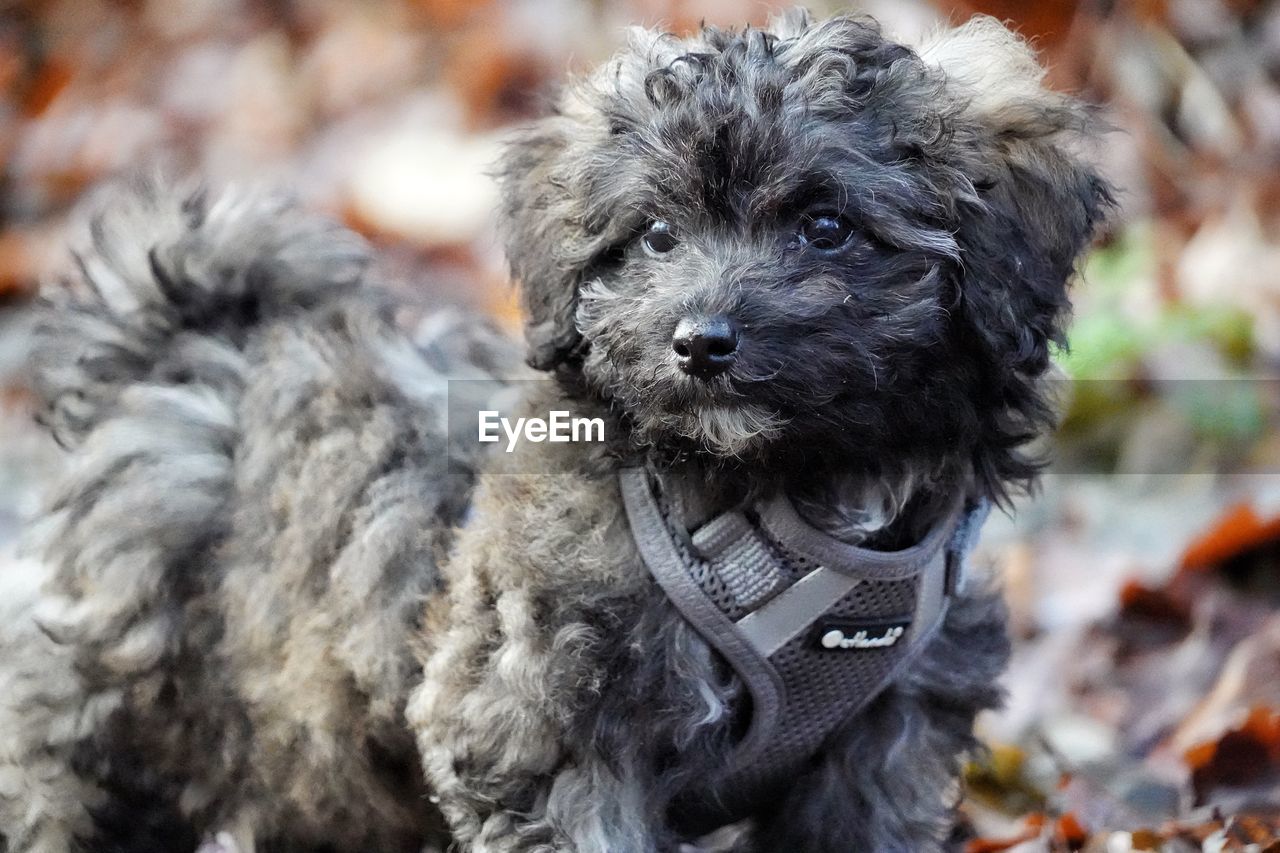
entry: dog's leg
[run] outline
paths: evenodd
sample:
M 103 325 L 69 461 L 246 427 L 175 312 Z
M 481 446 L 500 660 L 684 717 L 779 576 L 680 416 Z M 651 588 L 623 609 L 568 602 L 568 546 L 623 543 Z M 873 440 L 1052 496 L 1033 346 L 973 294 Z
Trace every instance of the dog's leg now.
M 566 669 L 580 663 L 584 648 L 574 648 L 584 639 L 574 634 L 586 626 L 564 626 L 544 634 L 529 620 L 529 605 L 518 592 L 499 595 L 496 607 L 455 608 L 449 619 L 452 625 L 427 662 L 424 683 L 415 693 L 407 713 L 418 734 L 426 774 L 457 842 L 469 853 L 501 853 L 567 851 L 579 853 L 646 853 L 656 848 L 643 788 L 626 767 L 626 760 L 606 762 L 586 749 L 570 749 L 567 727 L 574 712 L 574 697 L 583 686 L 565 684 Z
M 644 731 L 633 731 L 630 742 L 603 755 L 595 737 L 603 693 L 631 689 L 616 662 L 650 581 L 631 543 L 613 480 L 582 477 L 571 466 L 585 464 L 572 444 L 532 444 L 529 457 L 509 461 L 519 473 L 491 472 L 477 493 L 473 518 L 459 539 L 454 558 L 445 565 L 446 591 L 431 603 L 424 626 L 423 682 L 412 694 L 406 713 L 416 735 L 429 785 L 461 849 L 470 853 L 573 851 L 577 853 L 648 853 L 656 849 L 663 822 L 660 810 L 651 806 L 651 775 L 640 771 Z
M 900 680 L 853 721 L 841 738 L 813 770 L 792 785 L 777 811 L 758 819 L 759 828 L 748 849 L 755 853 L 803 850 L 807 853 L 932 853 L 943 850 L 958 793 L 957 779 L 963 754 L 976 746 L 971 730 L 977 712 L 998 705 L 1001 695 L 995 681 L 1003 670 L 1008 654 L 1003 605 L 995 595 L 983 592 L 954 602 L 942 632 Z

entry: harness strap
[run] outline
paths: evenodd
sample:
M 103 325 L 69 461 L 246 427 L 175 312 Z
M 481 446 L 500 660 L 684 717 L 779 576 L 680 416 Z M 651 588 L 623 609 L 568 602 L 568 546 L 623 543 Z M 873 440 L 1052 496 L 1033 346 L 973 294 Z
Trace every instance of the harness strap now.
M 747 591 L 738 593 L 738 599 L 750 612 L 734 623 L 738 630 L 761 656 L 770 657 L 810 627 L 861 583 L 862 579 L 820 566 L 758 608 L 754 605 L 768 595 L 780 580 L 780 574 L 770 557 L 756 557 L 763 546 L 753 530 L 743 535 L 751 544 L 735 543 L 737 547 L 723 549 L 731 568 L 716 568 L 726 581 L 748 572 L 752 565 L 764 565 L 759 581 Z M 947 599 L 956 592 L 957 584 L 961 581 L 962 561 L 955 550 L 943 549 L 935 553 L 922 571 L 920 593 L 908 640 L 914 642 L 932 631 L 944 618 Z M 751 553 L 753 557 L 734 563 L 734 557 L 745 552 Z M 737 584 L 745 588 L 748 582 L 745 578 Z
M 650 572 L 676 608 L 697 632 L 722 654 L 746 685 L 752 696 L 752 720 L 747 735 L 734 751 L 738 763 L 749 762 L 764 746 L 767 735 L 775 726 L 782 710 L 782 686 L 778 674 L 746 640 L 718 607 L 707 598 L 688 572 L 650 490 L 645 471 L 637 467 L 620 471 L 619 482 L 636 546 Z
M 721 514 L 695 531 L 691 537 L 693 548 L 711 564 L 712 570 L 726 586 L 738 606 L 745 610 L 753 610 L 771 594 L 784 580 L 774 555 L 755 529 L 741 512 L 734 511 Z
M 722 773 L 697 796 L 680 798 L 679 810 L 690 826 L 713 827 L 718 820 L 736 819 L 817 753 L 826 737 L 880 694 L 928 645 L 943 624 L 949 600 L 962 583 L 963 559 L 988 511 L 984 504 L 956 508 L 917 545 L 897 552 L 881 552 L 850 545 L 808 525 L 785 496 L 714 514 L 716 499 L 689 478 L 676 475 L 659 479 L 657 495 L 646 471 L 636 468 L 620 471 L 619 483 L 633 537 L 649 572 L 687 623 L 724 657 L 751 696 L 748 726 Z
M 751 645 L 764 657 L 770 657 L 793 639 L 811 627 L 815 621 L 828 612 L 860 583 L 860 579 L 829 569 L 820 567 L 807 574 L 772 600 L 745 616 L 736 623 L 736 627 Z

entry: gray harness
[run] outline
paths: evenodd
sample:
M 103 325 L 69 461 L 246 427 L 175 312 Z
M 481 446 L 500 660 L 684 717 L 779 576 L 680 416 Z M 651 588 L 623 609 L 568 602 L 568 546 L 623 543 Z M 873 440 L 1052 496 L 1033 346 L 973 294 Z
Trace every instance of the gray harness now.
M 622 471 L 619 482 L 633 536 L 648 570 L 686 620 L 726 660 L 751 694 L 750 720 L 722 775 L 676 802 L 677 822 L 701 830 L 740 818 L 776 792 L 818 755 L 828 737 L 881 693 L 927 645 L 941 627 L 949 601 L 963 586 L 963 563 L 990 508 L 985 501 L 957 507 L 916 546 L 892 553 L 851 546 L 806 524 L 785 495 L 720 512 L 703 504 L 700 491 L 678 476 L 657 481 L 639 467 Z

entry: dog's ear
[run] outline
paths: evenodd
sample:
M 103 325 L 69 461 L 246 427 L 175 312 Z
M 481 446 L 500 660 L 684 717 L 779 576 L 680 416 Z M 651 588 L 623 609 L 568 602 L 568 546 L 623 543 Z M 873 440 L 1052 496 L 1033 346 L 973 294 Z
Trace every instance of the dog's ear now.
M 1113 203 L 1110 187 L 1083 155 L 1081 143 L 1095 135 L 1093 118 L 1079 102 L 1043 87 L 1044 71 L 1027 45 L 993 18 L 979 17 L 960 27 L 937 35 L 918 50 L 922 60 L 943 72 L 947 94 L 957 102 L 953 141 L 958 167 L 973 186 L 979 203 L 962 218 L 958 235 L 965 270 L 961 296 L 969 320 L 995 357 L 1022 376 L 1038 376 L 1048 367 L 1050 343 L 1063 343 L 1063 324 L 1068 307 L 1067 288 L 1080 253 L 1086 248 Z
M 525 313 L 529 365 L 549 371 L 567 359 L 582 342 L 575 321 L 578 289 L 581 277 L 605 244 L 605 236 L 591 231 L 583 187 L 585 171 L 590 168 L 592 147 L 607 128 L 599 128 L 591 113 L 569 96 L 558 111 L 515 136 L 507 145 L 499 167 L 505 245 L 512 274 L 519 283 L 522 307 Z
M 500 164 L 503 224 L 507 256 L 513 276 L 519 284 L 521 301 L 525 316 L 529 364 L 538 369 L 552 369 L 570 353 L 579 340 L 574 321 L 577 288 L 576 271 L 561 262 L 561 247 L 580 238 L 574 229 L 572 205 L 563 178 L 557 175 L 571 129 L 561 116 L 552 116 L 523 131 L 508 144 Z

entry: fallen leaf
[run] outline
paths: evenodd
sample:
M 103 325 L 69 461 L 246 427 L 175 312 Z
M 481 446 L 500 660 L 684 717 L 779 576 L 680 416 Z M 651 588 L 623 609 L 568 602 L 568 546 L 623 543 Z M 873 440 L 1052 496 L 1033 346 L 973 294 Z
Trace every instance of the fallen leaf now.
M 1265 544 L 1280 540 L 1280 516 L 1262 519 L 1249 504 L 1238 504 L 1222 515 L 1208 531 L 1189 545 L 1184 553 L 1179 567 L 1184 570 L 1201 570 L 1211 568 L 1231 558 Z
M 1157 850 L 1162 839 L 1156 832 L 1148 829 L 1139 829 L 1130 833 L 1130 842 L 1133 849 L 1146 851 L 1153 850 Z
M 1191 603 L 1172 586 L 1154 588 L 1131 579 L 1120 590 L 1120 608 L 1112 628 L 1120 642 L 1119 656 L 1125 657 L 1146 649 L 1174 644 L 1188 636 L 1193 626 Z
M 1069 812 L 1060 816 L 1055 823 L 1054 836 L 1056 841 L 1064 845 L 1070 850 L 1078 850 L 1084 847 L 1090 836 L 1073 813 Z
M 50 59 L 44 63 L 32 81 L 25 94 L 22 105 L 24 113 L 29 117 L 36 117 L 42 115 L 72 81 L 74 74 L 72 66 L 68 63 L 55 59 Z
M 1194 709 L 1186 715 L 1169 739 L 1169 745 L 1180 754 L 1200 745 L 1213 742 L 1223 732 L 1238 724 L 1251 708 L 1259 706 L 1280 707 L 1280 614 L 1269 616 L 1267 621 L 1234 646 L 1219 667 L 1214 683 Z
M 34 260 L 25 240 L 15 231 L 0 232 L 0 298 L 27 292 L 33 287 L 35 279 Z
M 1195 745 L 1186 751 L 1184 758 L 1192 773 L 1192 784 L 1197 804 L 1206 803 L 1214 790 L 1221 787 L 1242 788 L 1280 777 L 1280 712 L 1263 707 L 1253 708 L 1242 725 L 1225 733 L 1217 740 Z

